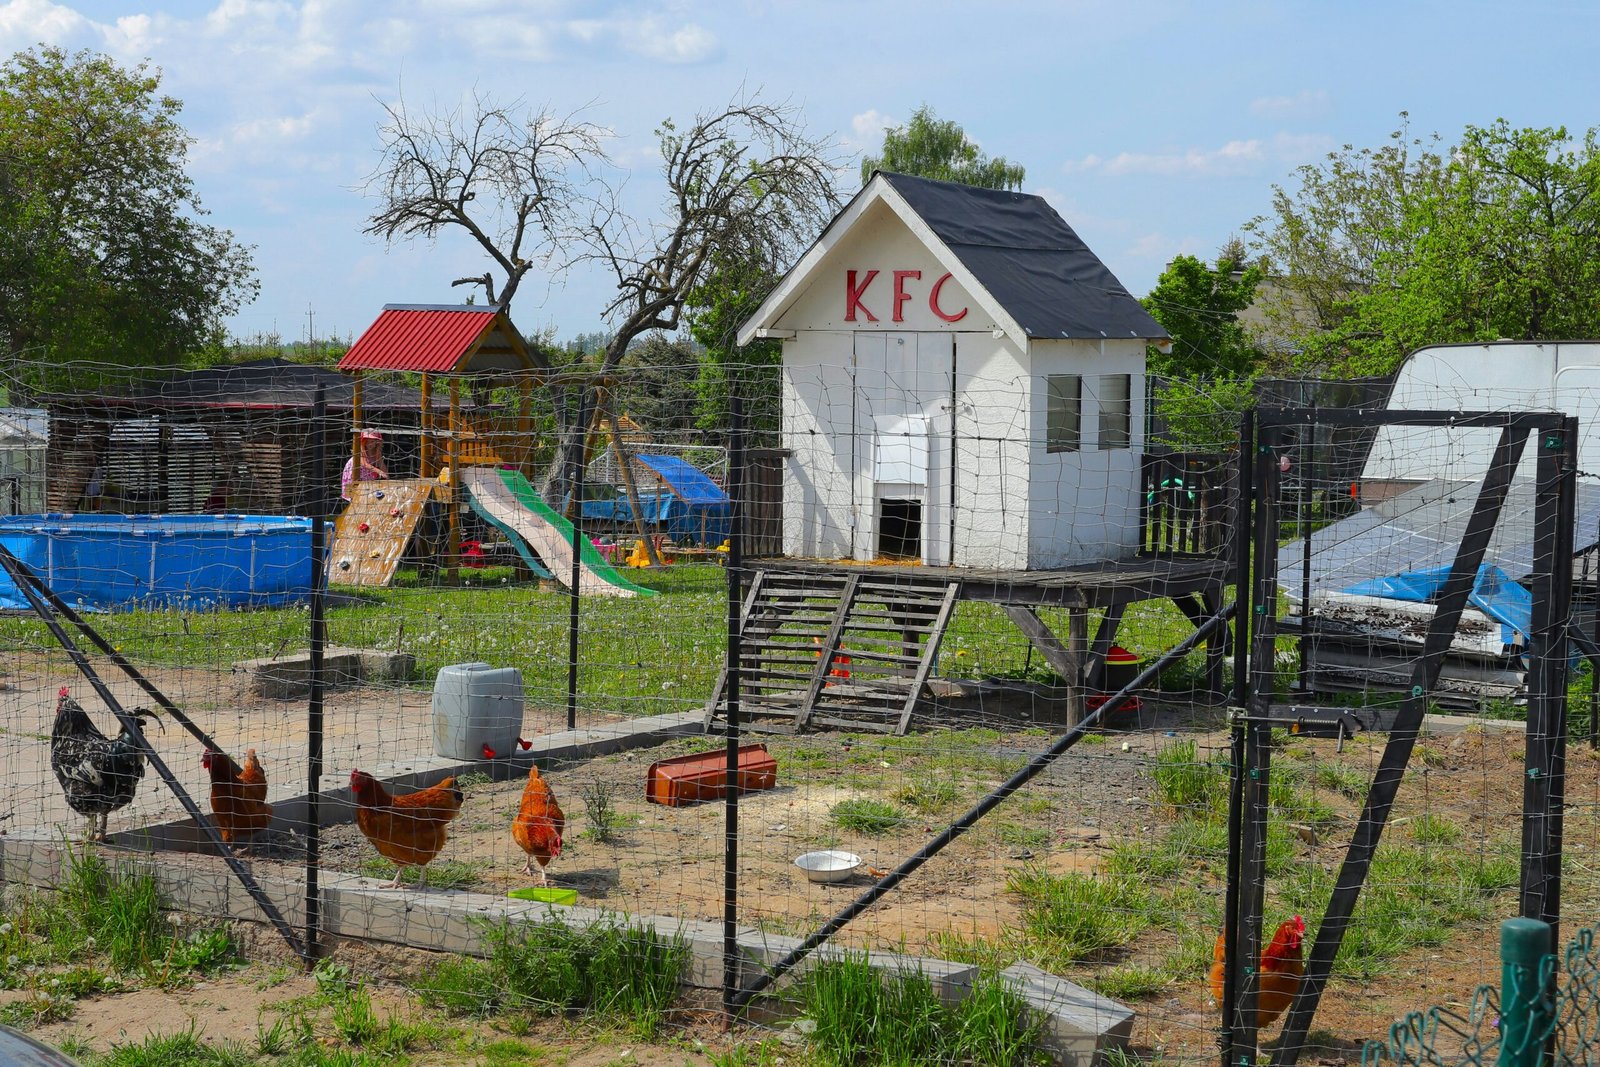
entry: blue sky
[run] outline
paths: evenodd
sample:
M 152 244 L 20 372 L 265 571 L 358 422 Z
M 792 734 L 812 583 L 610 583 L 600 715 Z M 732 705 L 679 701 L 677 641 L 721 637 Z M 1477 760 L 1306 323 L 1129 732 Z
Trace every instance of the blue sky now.
M 1075 0 L 970 4 L 815 0 L 729 0 L 719 3 L 456 0 L 239 0 L 133 3 L 0 0 L 0 46 L 7 54 L 43 41 L 159 66 L 195 140 L 189 167 L 212 219 L 254 247 L 262 294 L 228 324 L 236 335 L 304 336 L 310 308 L 318 336 L 360 334 L 386 302 L 456 302 L 450 279 L 483 271 L 483 259 L 464 236 L 391 247 L 360 233 L 375 204 L 361 189 L 375 163 L 381 104 L 403 96 L 411 108 L 454 106 L 474 92 L 583 115 L 615 132 L 611 149 L 634 200 L 648 210 L 656 194 L 654 130 L 661 120 L 719 108 L 744 89 L 795 105 L 851 164 L 922 103 L 962 125 L 987 151 L 1026 166 L 1026 190 L 1044 195 L 1136 295 L 1149 291 L 1166 261 L 1181 251 L 1208 257 L 1248 219 L 1270 207 L 1271 186 L 1341 145 L 1379 145 L 1408 110 L 1413 131 L 1457 136 L 1466 124 L 1564 125 L 1579 132 L 1600 122 L 1599 6 L 1585 3 L 1168 2 Z M 512 314 L 524 332 L 552 330 L 559 339 L 603 327 L 604 277 L 575 272 L 524 285 Z

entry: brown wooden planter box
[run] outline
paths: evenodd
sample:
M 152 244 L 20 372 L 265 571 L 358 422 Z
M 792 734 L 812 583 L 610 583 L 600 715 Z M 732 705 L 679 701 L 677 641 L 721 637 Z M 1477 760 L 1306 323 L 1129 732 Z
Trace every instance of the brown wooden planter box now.
M 719 750 L 661 760 L 651 765 L 647 772 L 646 797 L 648 801 L 667 806 L 680 806 L 692 803 L 723 798 L 726 792 L 727 768 L 726 752 Z M 750 744 L 739 747 L 737 780 L 740 794 L 773 788 L 776 783 L 777 763 L 763 744 Z

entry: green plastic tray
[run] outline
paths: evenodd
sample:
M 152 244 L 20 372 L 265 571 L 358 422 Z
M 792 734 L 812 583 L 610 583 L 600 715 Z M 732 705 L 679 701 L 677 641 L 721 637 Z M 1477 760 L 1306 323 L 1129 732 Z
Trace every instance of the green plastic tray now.
M 508 893 L 508 898 L 562 905 L 575 905 L 578 898 L 577 890 L 555 887 L 525 887 L 512 890 Z

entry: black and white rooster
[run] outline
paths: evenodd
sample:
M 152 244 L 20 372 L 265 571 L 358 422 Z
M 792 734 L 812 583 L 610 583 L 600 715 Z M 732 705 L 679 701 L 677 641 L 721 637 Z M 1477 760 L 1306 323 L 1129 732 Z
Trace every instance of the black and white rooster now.
M 132 800 L 137 786 L 144 773 L 145 758 L 137 738 L 125 726 L 114 739 L 108 739 L 97 727 L 64 685 L 59 691 L 55 717 L 51 733 L 51 765 L 71 809 L 89 818 L 89 840 L 104 840 L 109 813 L 125 806 Z M 156 715 L 150 709 L 140 708 L 129 711 L 137 724 Z

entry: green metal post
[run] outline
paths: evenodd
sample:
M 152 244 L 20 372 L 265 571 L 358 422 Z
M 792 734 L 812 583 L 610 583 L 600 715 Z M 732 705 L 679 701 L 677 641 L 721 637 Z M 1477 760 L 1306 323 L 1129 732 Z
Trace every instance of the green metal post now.
M 1505 920 L 1501 927 L 1501 956 L 1503 965 L 1501 989 L 1501 1041 L 1497 1067 L 1537 1067 L 1544 1055 L 1544 1041 L 1529 1035 L 1536 1007 L 1551 995 L 1551 991 L 1540 987 L 1541 963 L 1553 950 L 1552 929 L 1548 923 L 1530 918 L 1518 917 Z

